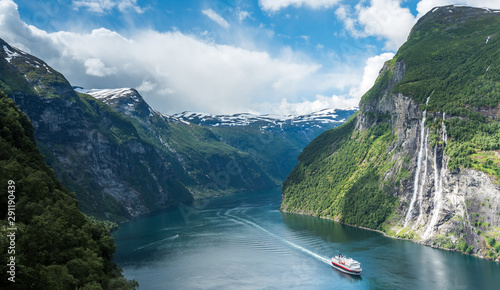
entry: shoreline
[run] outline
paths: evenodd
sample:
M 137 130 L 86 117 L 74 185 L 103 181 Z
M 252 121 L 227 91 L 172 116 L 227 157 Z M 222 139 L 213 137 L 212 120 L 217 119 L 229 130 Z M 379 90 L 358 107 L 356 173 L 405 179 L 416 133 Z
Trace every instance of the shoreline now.
M 302 215 L 306 215 L 314 217 L 328 220 L 340 223 L 340 224 L 345 225 L 352 227 L 370 231 L 377 232 L 382 234 L 386 237 L 395 239 L 408 241 L 424 246 L 430 247 L 435 249 L 444 250 L 451 252 L 456 252 L 465 255 L 467 255 L 486 260 L 498 263 L 500 263 L 500 259 L 494 260 L 494 259 L 481 256 L 474 254 L 468 254 L 458 250 L 445 248 L 434 245 L 429 245 L 422 242 L 406 238 L 399 237 L 388 235 L 387 233 L 380 230 L 349 224 L 333 218 L 328 217 L 324 217 L 318 216 L 314 214 L 308 214 L 304 212 L 303 213 L 297 212 L 292 212 L 285 210 L 280 209 L 281 212 L 284 213 Z

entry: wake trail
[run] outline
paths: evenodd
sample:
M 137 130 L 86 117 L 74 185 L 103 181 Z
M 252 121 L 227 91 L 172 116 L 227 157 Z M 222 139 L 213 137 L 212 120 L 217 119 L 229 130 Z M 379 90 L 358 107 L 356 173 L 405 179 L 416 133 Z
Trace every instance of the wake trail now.
M 164 241 L 173 240 L 179 237 L 179 234 L 174 235 L 176 236 L 172 236 L 158 241 L 152 242 L 154 243 L 147 244 L 143 246 L 137 248 L 136 250 L 140 250 L 145 248 L 148 247 L 164 242 Z
M 243 223 L 247 225 L 258 229 L 273 237 L 294 248 L 313 257 L 314 258 L 329 265 L 330 265 L 330 261 L 329 259 L 319 255 L 303 247 L 285 239 L 275 234 L 255 223 L 249 220 L 232 215 L 228 213 L 227 212 L 226 216 Z

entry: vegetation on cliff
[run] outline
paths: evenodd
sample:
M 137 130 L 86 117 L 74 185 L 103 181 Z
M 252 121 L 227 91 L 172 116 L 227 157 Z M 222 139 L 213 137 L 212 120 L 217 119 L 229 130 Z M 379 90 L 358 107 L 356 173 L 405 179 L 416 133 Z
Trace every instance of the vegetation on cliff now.
M 448 6 L 434 9 L 420 19 L 411 32 L 407 42 L 401 47 L 393 59 L 386 63 L 373 87 L 362 97 L 359 114 L 342 126 L 325 132 L 308 145 L 299 157 L 299 163 L 284 183 L 282 210 L 331 218 L 350 224 L 382 230 L 389 234 L 418 240 L 428 244 L 497 259 L 500 253 L 495 247 L 500 237 L 500 228 L 493 221 L 497 215 L 494 209 L 497 204 L 489 200 L 486 193 L 472 190 L 462 203 L 463 210 L 448 209 L 446 216 L 442 210 L 450 204 L 440 204 L 444 194 L 441 175 L 445 172 L 454 176 L 470 168 L 485 172 L 497 185 L 500 179 L 500 105 L 500 61 L 500 14 L 477 8 Z M 427 116 L 423 130 L 417 130 L 425 109 Z M 411 197 L 417 210 L 411 214 L 410 203 Z M 417 172 L 417 163 L 430 170 Z M 414 152 L 420 148 L 426 149 L 420 157 Z M 442 226 L 441 234 L 431 232 Z M 399 103 L 400 112 L 391 111 Z M 413 180 L 426 176 L 419 183 Z M 468 175 L 473 180 L 480 175 Z M 493 190 L 496 185 L 486 185 Z
M 401 82 L 394 88 L 394 92 L 400 92 L 411 97 L 425 109 L 440 116 L 429 116 L 427 124 L 435 132 L 441 128 L 441 123 L 445 122 L 448 134 L 448 141 L 445 152 L 452 159 L 448 167 L 452 170 L 462 167 L 477 169 L 500 178 L 500 158 L 491 152 L 500 149 L 500 125 L 499 119 L 500 85 L 498 79 L 500 75 L 500 34 L 500 18 L 498 13 L 477 12 L 469 9 L 455 9 L 451 12 L 445 8 L 426 14 L 413 28 L 408 40 L 399 50 L 395 60 L 405 62 L 406 72 Z M 425 107 L 426 99 L 432 93 L 429 104 Z M 443 118 L 442 113 L 446 113 L 447 121 Z
M 387 170 L 388 160 L 387 146 L 395 137 L 392 133 L 387 123 L 382 123 L 365 131 L 355 131 L 356 114 L 344 124 L 337 128 L 327 131 L 314 140 L 299 157 L 299 163 L 284 183 L 283 188 L 284 200 L 281 209 L 290 212 L 303 212 L 333 218 L 350 224 L 375 228 L 379 228 L 391 213 L 396 204 L 397 199 L 379 188 L 381 174 Z

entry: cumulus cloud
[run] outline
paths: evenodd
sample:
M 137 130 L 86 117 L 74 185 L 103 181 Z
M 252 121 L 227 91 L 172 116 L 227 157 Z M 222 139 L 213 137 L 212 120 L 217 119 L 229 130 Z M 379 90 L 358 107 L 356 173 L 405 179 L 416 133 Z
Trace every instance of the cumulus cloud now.
M 373 85 L 384 63 L 394 57 L 394 53 L 384 53 L 382 54 L 368 58 L 363 69 L 363 76 L 361 82 L 355 84 L 353 83 L 351 88 L 347 94 L 341 95 L 324 96 L 319 94 L 315 96 L 315 100 L 306 100 L 299 102 L 290 102 L 284 97 L 279 104 L 280 105 L 265 103 L 262 105 L 265 111 L 269 111 L 275 114 L 287 115 L 290 114 L 306 114 L 318 111 L 325 108 L 342 108 L 358 106 L 360 99 Z
M 464 0 L 460 1 L 454 0 L 422 0 L 417 3 L 417 9 L 418 15 L 414 16 L 408 8 L 404 8 L 400 5 L 405 1 L 401 0 L 370 0 L 369 5 L 364 5 L 362 0 L 353 7 L 346 5 L 342 5 L 337 8 L 335 12 L 336 17 L 343 22 L 346 30 L 354 37 L 361 38 L 361 37 L 374 36 L 386 40 L 385 48 L 394 51 L 398 49 L 406 40 L 411 29 L 418 19 L 434 7 L 458 4 L 480 7 L 484 7 L 496 9 L 500 8 L 500 1 L 496 0 Z
M 345 5 L 336 9 L 336 16 L 343 21 L 346 29 L 355 37 L 375 36 L 386 40 L 386 49 L 395 50 L 405 42 L 410 31 L 416 21 L 415 15 L 414 17 L 408 8 L 401 8 L 401 0 L 371 0 L 369 6 L 364 6 L 361 2 L 354 7 L 354 11 Z
M 314 9 L 324 8 L 328 8 L 332 7 L 337 4 L 341 0 L 259 0 L 259 3 L 262 10 L 272 12 L 276 12 L 284 8 L 291 6 L 298 7 L 305 6 Z
M 107 68 L 100 58 L 90 58 L 86 60 L 85 59 L 84 65 L 86 69 L 86 73 L 91 76 L 95 76 L 102 77 L 110 75 L 116 73 L 116 69 L 114 68 Z
M 176 113 L 187 110 L 215 113 L 255 112 L 284 114 L 311 111 L 328 107 L 356 106 L 361 92 L 369 84 L 370 75 L 374 80 L 376 74 L 369 74 L 366 67 L 362 80 L 363 69 L 351 63 L 337 63 L 329 67 L 323 67 L 286 47 L 274 56 L 265 51 L 218 44 L 176 31 L 162 32 L 151 30 L 141 30 L 126 36 L 103 28 L 94 30 L 89 33 L 78 33 L 61 31 L 49 33 L 27 24 L 21 20 L 14 1 L 4 0 L 0 2 L 0 26 L 4 40 L 42 59 L 65 75 L 72 84 L 90 88 L 136 87 L 152 107 L 164 113 Z M 382 62 L 382 57 L 377 61 L 368 61 L 367 66 L 374 67 Z M 342 92 L 333 96 L 324 96 L 333 91 Z
M 221 26 L 227 29 L 230 27 L 229 23 L 222 17 L 213 10 L 211 9 L 205 9 L 207 10 L 202 10 L 202 13 Z
M 103 14 L 111 11 L 116 8 L 120 11 L 123 12 L 130 10 L 134 11 L 138 13 L 143 13 L 144 9 L 137 4 L 137 0 L 75 0 L 71 2 L 76 10 L 83 8 L 96 13 Z
M 275 104 L 265 103 L 261 106 L 267 111 L 271 113 L 277 115 L 301 115 L 319 111 L 326 108 L 343 108 L 354 107 L 358 106 L 359 102 L 359 98 L 351 97 L 347 95 L 339 96 L 335 95 L 329 96 L 320 95 L 316 95 L 315 100 L 311 101 L 294 102 L 290 103 L 286 98 L 283 98 L 279 104 Z
M 359 86 L 355 87 L 350 90 L 350 96 L 360 99 L 373 85 L 384 63 L 394 57 L 394 53 L 383 53 L 383 54 L 371 57 L 367 59 L 364 69 L 363 74 L 362 80 Z

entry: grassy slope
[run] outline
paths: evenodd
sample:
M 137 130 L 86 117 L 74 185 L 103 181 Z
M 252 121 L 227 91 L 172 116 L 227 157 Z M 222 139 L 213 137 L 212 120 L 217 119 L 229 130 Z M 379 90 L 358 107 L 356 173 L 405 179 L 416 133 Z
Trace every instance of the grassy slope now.
M 283 198 L 282 210 L 293 212 L 303 212 L 336 219 L 351 224 L 376 228 L 391 214 L 393 208 L 396 204 L 396 199 L 379 189 L 380 175 L 387 170 L 388 162 L 387 146 L 394 138 L 388 124 L 382 123 L 363 132 L 353 132 L 357 114 L 348 120 L 344 125 L 326 132 L 314 140 L 303 152 L 299 157 L 299 163 L 286 180 L 283 186 Z
M 139 117 L 126 117 L 134 126 L 141 138 L 156 147 L 164 156 L 168 156 L 172 163 L 171 166 L 180 178 L 181 183 L 190 189 L 195 198 L 200 198 L 223 194 L 274 186 L 275 184 L 248 153 L 243 152 L 221 141 L 210 129 L 196 125 L 177 122 L 172 122 L 161 116 L 155 115 L 143 119 Z

